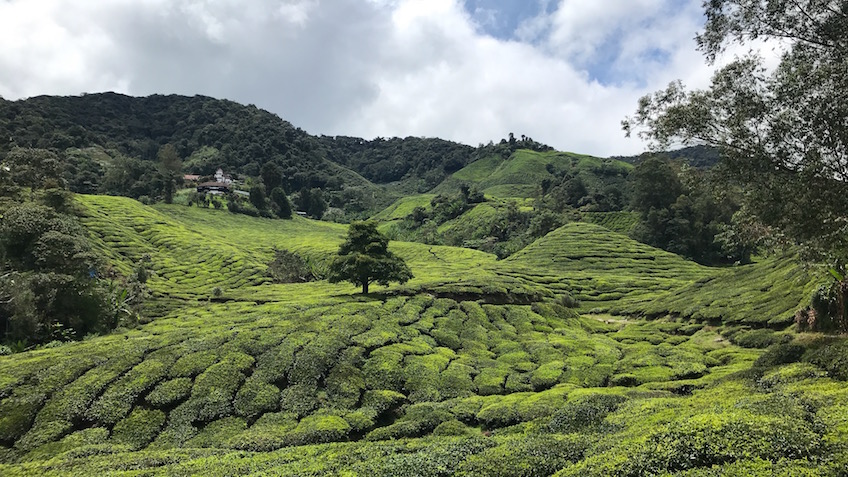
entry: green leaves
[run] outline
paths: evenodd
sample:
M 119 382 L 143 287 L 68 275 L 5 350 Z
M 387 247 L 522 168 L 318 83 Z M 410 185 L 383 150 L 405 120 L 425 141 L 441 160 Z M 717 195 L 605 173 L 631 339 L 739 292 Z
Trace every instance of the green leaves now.
M 388 250 L 388 239 L 377 230 L 376 222 L 353 222 L 350 226 L 347 240 L 339 247 L 339 255 L 332 263 L 329 268 L 329 282 L 336 283 L 343 281 L 348 281 L 363 287 L 363 293 L 368 293 L 368 287 L 371 282 L 376 282 L 384 286 L 393 281 L 404 283 L 413 277 L 411 270 L 401 259 Z

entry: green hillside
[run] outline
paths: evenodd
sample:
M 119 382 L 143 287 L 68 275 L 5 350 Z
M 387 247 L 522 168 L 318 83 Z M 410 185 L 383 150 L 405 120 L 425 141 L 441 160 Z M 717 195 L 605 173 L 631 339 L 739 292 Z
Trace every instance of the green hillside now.
M 78 196 L 84 223 L 98 248 L 118 271 L 126 272 L 146 253 L 151 259 L 151 323 L 74 343 L 58 343 L 0 358 L 0 475 L 236 475 L 641 475 L 664 472 L 680 475 L 705 472 L 769 475 L 775 468 L 806 475 L 830 475 L 848 462 L 843 444 L 848 438 L 848 397 L 839 360 L 848 354 L 842 341 L 809 340 L 788 346 L 793 333 L 712 327 L 718 318 L 753 328 L 763 323 L 781 324 L 790 299 L 802 305 L 810 287 L 791 260 L 764 262 L 732 269 L 705 268 L 589 223 L 568 223 L 505 261 L 476 250 L 392 241 L 391 249 L 406 260 L 416 277 L 404 286 L 377 287 L 365 297 L 352 285 L 326 283 L 272 284 L 265 270 L 275 247 L 292 250 L 319 263 L 330 259 L 344 236 L 346 227 L 299 218 L 289 221 L 252 218 L 219 210 L 169 205 L 145 206 L 124 197 Z M 568 294 L 583 302 L 578 310 L 562 306 Z
M 426 208 L 430 206 L 430 201 L 436 196 L 433 194 L 418 195 L 402 197 L 383 210 L 371 217 L 373 220 L 382 221 L 380 222 L 403 219 L 412 213 L 415 207 L 422 207 Z
M 614 303 L 624 298 L 632 300 L 652 300 L 662 294 L 710 276 L 713 270 L 685 260 L 676 255 L 656 249 L 610 231 L 598 225 L 577 222 L 568 224 L 545 236 L 505 261 L 505 265 L 515 274 L 570 292 L 583 303 L 583 309 L 590 310 Z
M 617 212 L 583 212 L 580 214 L 583 221 L 595 224 L 600 225 L 610 230 L 621 234 L 628 235 L 638 222 L 639 218 L 638 213 L 627 211 L 619 211 Z
M 706 322 L 744 324 L 757 327 L 766 325 L 782 328 L 792 323 L 795 311 L 807 304 L 821 278 L 816 278 L 793 259 L 771 259 L 749 265 L 726 268 L 709 268 L 687 261 L 676 255 L 650 247 L 596 225 L 578 222 L 569 224 L 549 234 L 505 261 L 512 276 L 521 277 L 572 295 L 582 302 L 581 311 L 654 317 L 671 316 Z
M 549 151 L 542 152 L 520 149 L 506 159 L 499 156 L 491 156 L 476 160 L 467 166 L 454 173 L 444 187 L 456 180 L 475 184 L 486 194 L 497 197 L 532 197 L 538 194 L 540 184 L 546 179 L 553 179 L 556 174 L 568 174 L 579 175 L 590 190 L 601 188 L 604 175 L 626 175 L 634 166 L 623 162 L 564 152 Z

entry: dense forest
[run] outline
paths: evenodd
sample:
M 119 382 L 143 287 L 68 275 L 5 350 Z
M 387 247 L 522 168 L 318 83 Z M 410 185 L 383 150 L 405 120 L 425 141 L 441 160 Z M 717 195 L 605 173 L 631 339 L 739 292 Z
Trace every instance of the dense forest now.
M 171 145 L 182 160 L 184 173 L 210 176 L 218 167 L 237 177 L 258 177 L 269 163 L 278 168 L 283 188 L 290 194 L 305 189 L 321 189 L 338 203 L 362 201 L 376 192 L 368 182 L 381 183 L 408 180 L 419 188 L 432 188 L 447 174 L 461 168 L 471 160 L 474 148 L 443 140 L 414 138 L 365 141 L 357 138 L 315 137 L 268 112 L 255 107 L 207 97 L 163 96 L 159 95 L 137 98 L 111 93 L 67 97 L 36 97 L 21 101 L 0 100 L 0 134 L 11 139 L 0 147 L 0 158 L 15 147 L 50 149 L 67 155 L 69 184 L 72 190 L 127 195 L 136 198 L 162 196 L 161 185 L 156 176 L 156 163 L 159 151 L 164 145 Z M 108 173 L 112 166 L 122 172 Z

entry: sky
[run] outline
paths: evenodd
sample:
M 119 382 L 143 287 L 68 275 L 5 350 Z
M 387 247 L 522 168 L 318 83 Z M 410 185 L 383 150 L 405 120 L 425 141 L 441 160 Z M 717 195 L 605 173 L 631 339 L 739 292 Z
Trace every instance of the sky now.
M 695 49 L 694 37 L 704 23 L 700 0 L 249 0 L 0 0 L 0 96 L 10 101 L 40 95 L 72 95 L 110 91 L 139 96 L 154 94 L 204 95 L 257 105 L 314 134 L 378 137 L 440 137 L 474 146 L 521 133 L 560 150 L 603 156 L 636 154 L 646 150 L 639 138 L 625 138 L 619 122 L 635 111 L 638 98 L 680 78 L 690 88 L 707 87 L 713 69 Z

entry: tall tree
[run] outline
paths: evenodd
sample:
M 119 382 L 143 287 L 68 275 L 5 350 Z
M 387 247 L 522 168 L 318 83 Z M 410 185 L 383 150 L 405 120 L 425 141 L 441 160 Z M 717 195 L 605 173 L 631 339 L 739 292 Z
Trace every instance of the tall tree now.
M 330 265 L 328 278 L 331 283 L 337 283 L 343 281 L 349 281 L 356 285 L 362 286 L 362 294 L 368 294 L 369 284 L 375 282 L 385 286 L 392 282 L 404 283 L 413 277 L 411 271 L 404 261 L 388 250 L 388 238 L 378 231 L 376 222 L 351 222 L 346 241 L 340 246 L 339 254 Z
M 265 188 L 262 184 L 257 184 L 250 188 L 249 195 L 249 199 L 256 209 L 261 210 L 266 210 L 268 206 L 267 200 L 265 192 Z
M 680 81 L 674 82 L 666 89 L 641 99 L 635 115 L 622 121 L 627 134 L 636 130 L 656 148 L 662 148 L 674 141 L 711 144 L 720 148 L 723 166 L 730 180 L 744 188 L 744 211 L 788 240 L 797 244 L 809 259 L 829 264 L 836 279 L 832 298 L 840 303 L 839 319 L 844 325 L 848 311 L 848 189 L 848 73 L 848 2 L 837 0 L 709 0 L 704 3 L 707 22 L 704 30 L 697 38 L 699 48 L 710 62 L 730 45 L 747 43 L 755 39 L 773 40 L 783 49 L 779 65 L 772 70 L 766 68 L 762 58 L 751 54 L 737 59 L 716 72 L 708 89 L 688 92 Z
M 159 149 L 157 156 L 159 162 L 164 184 L 163 189 L 164 197 L 166 203 L 171 203 L 182 171 L 182 161 L 173 144 L 166 144 Z
M 292 209 L 289 200 L 282 187 L 277 187 L 271 191 L 270 198 L 277 216 L 284 219 L 292 219 Z
M 267 191 L 272 191 L 283 184 L 284 174 L 282 168 L 273 162 L 268 162 L 263 165 L 260 174 Z
M 666 89 L 641 99 L 635 115 L 622 122 L 626 133 L 638 130 L 640 136 L 650 140 L 654 148 L 665 148 L 670 142 L 703 143 L 720 147 L 724 170 L 730 179 L 745 188 L 745 208 L 761 221 L 802 246 L 811 258 L 830 262 L 843 273 L 848 260 L 848 101 L 848 2 L 823 0 L 712 0 L 705 2 L 707 22 L 704 30 L 697 38 L 699 48 L 711 63 L 728 45 L 745 43 L 753 39 L 777 40 L 784 48 L 779 65 L 772 71 L 766 70 L 762 57 L 750 55 L 739 58 L 716 72 L 709 90 L 687 91 L 681 82 L 674 82 Z

